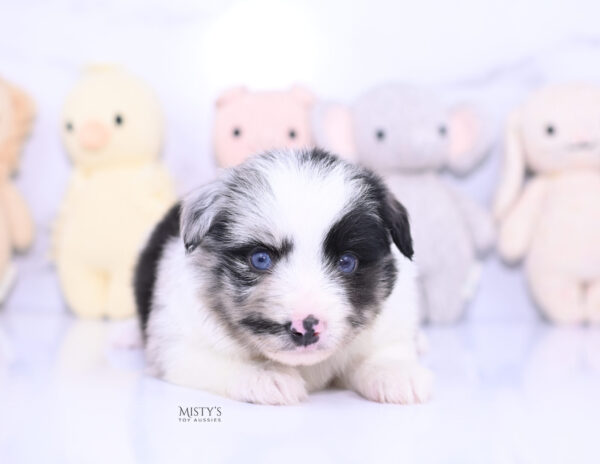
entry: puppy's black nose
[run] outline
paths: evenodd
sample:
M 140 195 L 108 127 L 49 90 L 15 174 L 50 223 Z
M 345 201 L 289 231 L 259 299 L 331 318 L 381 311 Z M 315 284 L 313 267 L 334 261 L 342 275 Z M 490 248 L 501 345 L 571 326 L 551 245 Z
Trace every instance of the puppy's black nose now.
M 319 339 L 319 334 L 313 328 L 320 322 L 314 316 L 310 315 L 301 321 L 296 321 L 289 323 L 288 330 L 295 345 L 300 346 L 307 346 L 316 343 Z
M 319 323 L 319 320 L 312 315 L 307 316 L 302 322 L 304 329 L 308 331 L 309 330 L 313 330 L 313 327 Z

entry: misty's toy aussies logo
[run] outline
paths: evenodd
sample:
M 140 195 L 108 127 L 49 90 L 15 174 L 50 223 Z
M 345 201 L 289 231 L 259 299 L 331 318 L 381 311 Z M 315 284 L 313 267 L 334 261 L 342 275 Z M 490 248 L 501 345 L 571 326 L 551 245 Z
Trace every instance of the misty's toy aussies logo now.
M 222 408 L 218 406 L 209 407 L 203 406 L 192 406 L 186 407 L 182 406 L 178 406 L 178 418 L 179 422 L 188 423 L 204 423 L 209 422 L 218 423 L 222 422 Z

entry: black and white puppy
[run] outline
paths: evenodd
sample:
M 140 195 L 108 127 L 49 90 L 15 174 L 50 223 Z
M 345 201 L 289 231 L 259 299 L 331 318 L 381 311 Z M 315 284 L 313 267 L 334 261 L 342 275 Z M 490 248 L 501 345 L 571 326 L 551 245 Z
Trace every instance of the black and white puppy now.
M 308 393 L 334 383 L 378 402 L 409 403 L 425 401 L 431 394 L 432 375 L 418 364 L 416 348 L 418 301 L 412 257 L 412 243 L 406 209 L 394 199 L 380 179 L 371 172 L 316 149 L 311 151 L 275 152 L 255 157 L 238 167 L 225 171 L 221 178 L 191 194 L 171 210 L 154 231 L 140 257 L 135 276 L 136 297 L 148 361 L 155 374 L 175 384 L 203 389 L 239 400 L 271 404 L 289 404 L 301 401 Z

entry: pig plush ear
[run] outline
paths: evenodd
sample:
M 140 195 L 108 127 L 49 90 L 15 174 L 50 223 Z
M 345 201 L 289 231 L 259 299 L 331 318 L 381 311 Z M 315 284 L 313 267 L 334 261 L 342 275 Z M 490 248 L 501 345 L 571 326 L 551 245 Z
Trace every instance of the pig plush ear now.
M 354 131 L 351 112 L 349 108 L 342 104 L 318 102 L 313 108 L 312 121 L 315 141 L 317 146 L 340 156 L 350 161 L 357 161 L 357 150 L 354 137 Z
M 244 87 L 235 87 L 227 90 L 220 94 L 216 101 L 216 106 L 219 107 L 224 105 L 233 100 L 242 96 L 247 93 L 247 89 Z
M 314 94 L 309 90 L 304 87 L 298 85 L 294 85 L 290 91 L 291 96 L 295 98 L 305 105 L 308 106 L 312 106 L 316 102 L 316 98 Z
M 489 151 L 492 143 L 491 130 L 489 123 L 480 110 L 468 105 L 458 105 L 451 109 L 449 119 L 449 148 L 447 162 L 449 169 L 459 175 L 466 174 L 485 158 Z
M 494 218 L 499 221 L 505 216 L 517 197 L 523 185 L 525 177 L 525 165 L 524 150 L 521 141 L 521 116 L 518 110 L 510 115 L 508 122 L 505 145 L 505 151 L 502 172 L 499 187 L 497 191 L 494 203 Z

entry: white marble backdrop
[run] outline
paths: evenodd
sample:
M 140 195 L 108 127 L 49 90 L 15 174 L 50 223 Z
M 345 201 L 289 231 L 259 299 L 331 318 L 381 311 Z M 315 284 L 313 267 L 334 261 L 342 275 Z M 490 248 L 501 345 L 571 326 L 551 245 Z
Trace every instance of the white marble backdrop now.
M 64 97 L 86 63 L 104 61 L 121 63 L 154 85 L 164 107 L 168 126 L 164 154 L 182 192 L 214 176 L 211 141 L 212 101 L 227 86 L 243 84 L 253 88 L 283 88 L 297 82 L 309 86 L 321 97 L 349 101 L 372 85 L 396 79 L 438 87 L 450 99 L 471 98 L 481 102 L 495 119 L 498 142 L 493 154 L 479 171 L 459 185 L 480 201 L 489 204 L 496 183 L 502 145 L 502 120 L 529 90 L 547 82 L 571 79 L 600 81 L 600 3 L 592 0 L 431 1 L 339 0 L 224 0 L 220 1 L 164 0 L 51 1 L 35 0 L 0 0 L 0 75 L 22 86 L 35 98 L 39 112 L 22 160 L 18 183 L 33 210 L 39 234 L 31 253 L 18 258 L 19 280 L 5 308 L 6 312 L 65 312 L 48 252 L 50 228 L 62 195 L 70 167 L 59 139 L 59 114 Z M 487 260 L 481 287 L 470 313 L 472 321 L 532 321 L 538 316 L 529 301 L 521 272 L 504 268 L 493 255 Z

